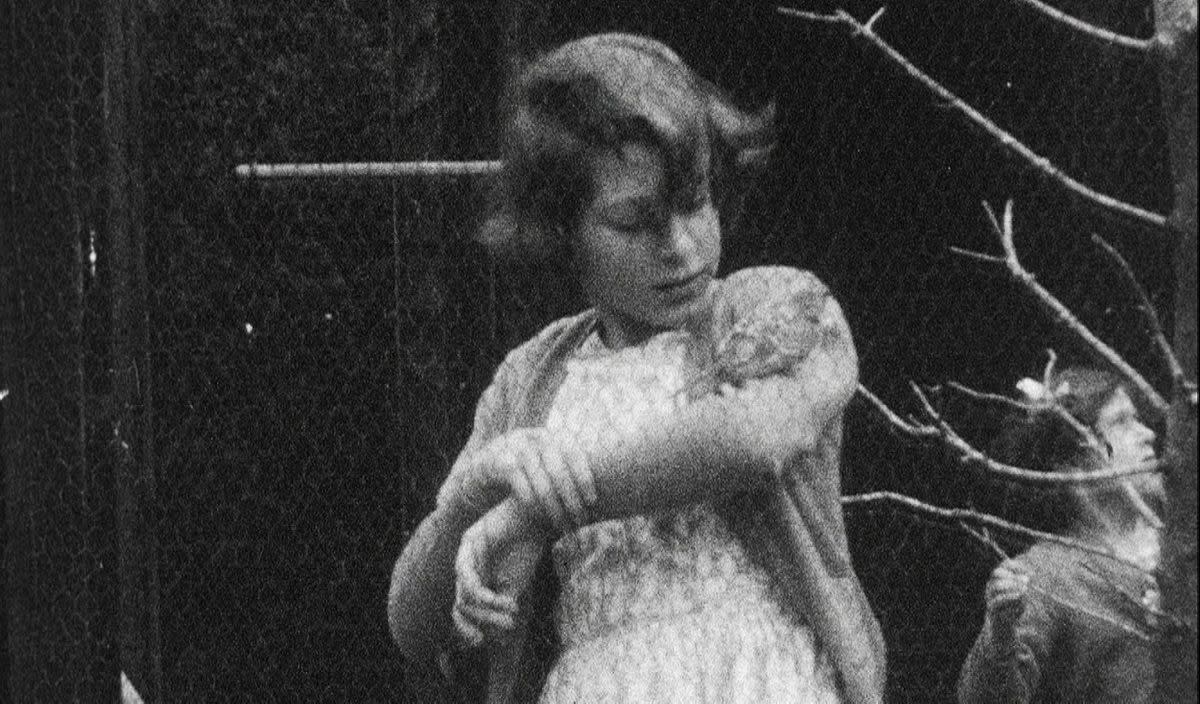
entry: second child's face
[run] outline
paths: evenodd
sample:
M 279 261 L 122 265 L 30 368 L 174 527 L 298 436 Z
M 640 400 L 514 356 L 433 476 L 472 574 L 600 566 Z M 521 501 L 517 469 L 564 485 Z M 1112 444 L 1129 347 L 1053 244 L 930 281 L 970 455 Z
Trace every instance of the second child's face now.
M 1155 433 L 1140 421 L 1136 408 L 1125 389 L 1118 389 L 1099 412 L 1095 427 L 1111 450 L 1109 461 L 1112 468 L 1127 468 L 1155 459 Z M 1159 494 L 1162 490 L 1161 477 L 1155 474 L 1136 475 L 1131 481 L 1137 490 L 1148 498 Z
M 580 216 L 576 233 L 575 258 L 584 291 L 605 325 L 606 344 L 615 348 L 639 343 L 660 331 L 684 327 L 707 314 L 720 256 L 720 228 L 707 181 L 682 198 L 669 194 L 663 160 L 657 150 L 634 142 L 601 156 L 595 166 L 595 195 Z

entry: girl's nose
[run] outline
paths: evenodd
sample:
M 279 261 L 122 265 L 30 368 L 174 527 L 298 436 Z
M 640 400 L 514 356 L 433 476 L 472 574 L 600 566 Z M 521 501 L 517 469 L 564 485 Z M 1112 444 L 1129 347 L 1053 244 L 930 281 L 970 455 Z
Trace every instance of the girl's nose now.
M 695 251 L 695 238 L 692 229 L 691 218 L 686 215 L 672 214 L 665 224 L 665 228 L 660 246 L 660 253 L 664 260 L 671 262 L 686 261 Z

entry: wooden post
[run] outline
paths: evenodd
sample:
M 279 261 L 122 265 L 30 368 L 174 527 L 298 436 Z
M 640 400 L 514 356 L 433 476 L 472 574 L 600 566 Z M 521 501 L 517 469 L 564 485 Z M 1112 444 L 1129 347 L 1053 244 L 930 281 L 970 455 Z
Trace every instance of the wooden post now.
M 108 198 L 107 238 L 102 242 L 111 302 L 110 353 L 111 413 L 107 442 L 114 474 L 115 532 L 117 555 L 117 635 L 119 667 L 146 704 L 162 701 L 157 544 L 155 513 L 157 498 L 152 435 L 151 372 L 148 350 L 147 287 L 140 135 L 142 32 L 139 4 L 134 0 L 108 0 L 105 4 L 104 128 L 106 139 Z
M 102 77 L 103 29 L 101 5 L 48 0 L 40 3 L 5 3 L 0 18 L 4 38 L 0 71 L 2 195 L 0 217 L 0 384 L 8 393 L 3 402 L 4 579 L 7 625 L 7 686 L 0 699 L 20 704 L 39 702 L 116 702 L 120 686 L 111 637 L 111 586 L 110 476 L 93 429 L 94 369 L 103 363 L 97 344 L 105 318 L 91 257 L 103 219 Z

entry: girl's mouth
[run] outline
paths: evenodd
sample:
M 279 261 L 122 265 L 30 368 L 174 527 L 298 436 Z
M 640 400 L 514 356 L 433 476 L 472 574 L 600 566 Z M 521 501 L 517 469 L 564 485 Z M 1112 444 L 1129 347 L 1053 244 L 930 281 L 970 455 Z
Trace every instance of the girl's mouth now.
M 700 271 L 683 277 L 678 278 L 656 286 L 661 292 L 673 293 L 683 291 L 687 289 L 700 281 L 705 271 Z

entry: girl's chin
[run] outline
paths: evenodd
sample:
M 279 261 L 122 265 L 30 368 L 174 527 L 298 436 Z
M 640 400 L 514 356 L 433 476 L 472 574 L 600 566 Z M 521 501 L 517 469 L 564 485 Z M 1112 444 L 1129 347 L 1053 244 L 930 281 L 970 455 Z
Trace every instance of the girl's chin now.
M 659 317 L 657 327 L 664 330 L 670 329 L 679 330 L 695 330 L 703 328 L 708 321 L 710 308 L 702 297 L 691 301 L 684 305 L 674 306 Z
M 666 323 L 665 327 L 671 327 L 676 328 L 689 327 L 699 320 L 707 317 L 711 309 L 713 297 L 713 287 L 710 280 L 705 286 L 698 286 L 691 291 L 690 295 L 665 302 L 662 308 L 660 318 Z

